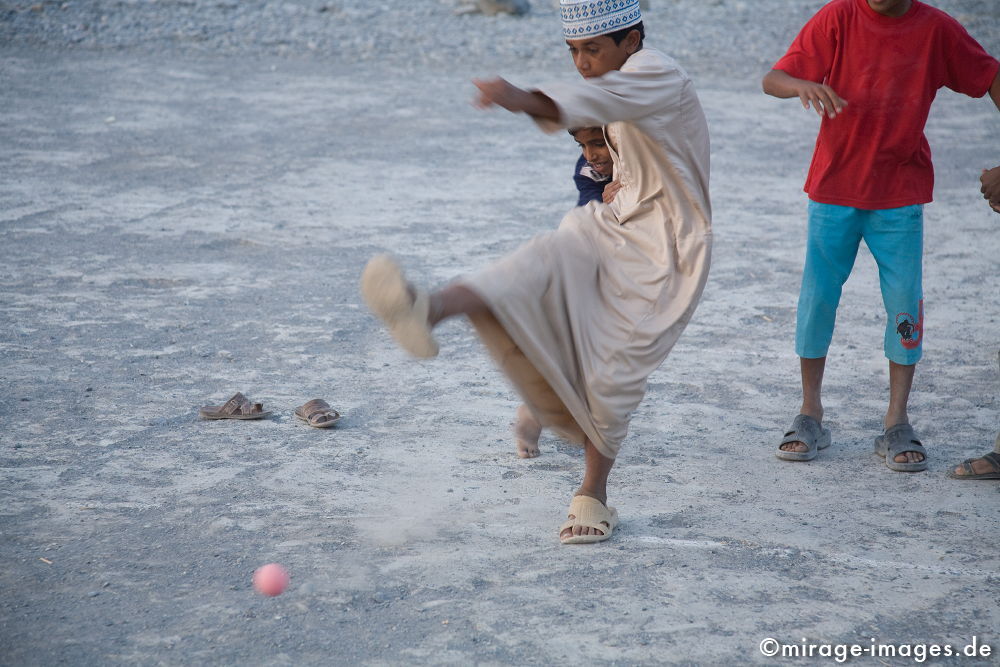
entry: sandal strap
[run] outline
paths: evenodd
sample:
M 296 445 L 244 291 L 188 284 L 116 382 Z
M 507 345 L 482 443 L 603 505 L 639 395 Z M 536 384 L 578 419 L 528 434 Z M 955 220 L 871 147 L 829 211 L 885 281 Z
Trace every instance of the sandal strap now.
M 994 452 L 990 452 L 985 455 L 981 458 L 990 462 L 993 467 L 995 472 L 1000 472 L 1000 453 Z
M 318 410 L 329 410 L 331 406 L 324 400 L 319 398 L 309 400 L 299 408 L 304 413 L 308 414 L 311 412 Z
M 807 415 L 799 414 L 794 419 L 790 428 L 784 435 L 781 445 L 796 442 L 801 442 L 811 449 L 822 434 L 822 427 L 815 419 Z
M 885 435 L 887 456 L 895 456 L 903 453 L 910 452 L 918 453 L 924 455 L 926 461 L 926 451 L 919 439 L 917 438 L 911 425 L 907 424 L 901 424 L 892 427 L 885 432 Z
M 246 398 L 241 392 L 237 392 L 224 404 L 220 407 L 219 412 L 222 414 L 230 415 L 245 414 L 243 411 L 244 407 L 248 404 L 248 400 Z
M 307 413 L 307 420 L 311 422 L 322 421 L 328 421 L 325 419 L 319 419 L 322 417 L 332 417 L 332 410 L 318 410 Z

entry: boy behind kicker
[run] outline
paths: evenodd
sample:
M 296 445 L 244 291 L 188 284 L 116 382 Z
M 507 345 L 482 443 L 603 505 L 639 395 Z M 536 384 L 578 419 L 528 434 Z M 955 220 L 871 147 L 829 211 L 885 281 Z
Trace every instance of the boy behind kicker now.
M 785 55 L 763 79 L 764 92 L 779 98 L 798 97 L 805 108 L 812 107 L 823 118 L 804 190 L 809 194 L 807 249 L 797 313 L 796 351 L 800 359 L 803 404 L 776 452 L 779 459 L 809 461 L 832 440 L 828 429 L 823 428 L 822 381 L 842 287 L 852 270 L 859 243 L 863 238 L 877 262 L 887 320 L 883 348 L 889 361 L 890 393 L 882 434 L 875 439 L 875 451 L 893 471 L 919 471 L 927 468 L 926 451 L 909 423 L 907 408 L 915 367 L 920 358 L 924 332 L 922 285 L 923 204 L 932 201 L 933 175 L 930 151 L 923 129 L 936 91 L 943 86 L 976 98 L 988 92 L 1000 110 L 1000 66 L 951 16 L 917 0 L 832 0 L 805 25 Z
M 577 206 L 582 206 L 592 201 L 607 203 L 613 199 L 613 194 L 620 186 L 613 182 L 613 161 L 604 134 L 603 127 L 588 127 L 568 130 L 581 148 L 581 154 L 577 161 L 574 172 L 574 182 L 578 191 Z M 611 191 L 607 192 L 610 185 Z

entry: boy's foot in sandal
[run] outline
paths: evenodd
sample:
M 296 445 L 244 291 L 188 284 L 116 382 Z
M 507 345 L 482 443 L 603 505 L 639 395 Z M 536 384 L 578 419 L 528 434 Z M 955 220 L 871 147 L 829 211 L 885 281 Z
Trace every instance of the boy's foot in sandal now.
M 609 539 L 618 521 L 618 513 L 614 507 L 609 507 L 598 499 L 583 495 L 576 495 L 572 500 L 568 510 L 568 519 L 560 528 L 560 543 L 565 544 L 578 544 L 599 542 Z
M 968 459 L 964 461 L 957 467 L 948 473 L 949 478 L 961 480 L 1000 480 L 1000 452 L 994 451 L 976 459 Z
M 221 406 L 204 406 L 198 411 L 201 418 L 210 420 L 229 419 L 252 420 L 265 418 L 270 415 L 270 411 L 264 411 L 262 403 L 251 403 L 242 393 L 238 392 Z
M 325 400 L 316 398 L 309 401 L 295 409 L 294 413 L 296 417 L 310 426 L 316 428 L 330 428 L 340 419 L 341 415 L 328 404 Z
M 875 440 L 875 454 L 885 459 L 886 466 L 895 471 L 908 472 L 919 472 L 927 469 L 927 456 L 926 451 L 917 437 L 911 425 L 907 423 L 900 423 L 889 428 Z
M 800 414 L 795 417 L 791 426 L 784 436 L 775 455 L 782 460 L 797 461 L 808 461 L 816 458 L 819 450 L 829 447 L 831 443 L 831 434 L 829 430 L 822 427 L 820 423 L 812 417 L 804 414 Z
M 422 358 L 435 357 L 438 353 L 438 345 L 433 337 L 429 320 L 430 303 L 428 294 L 407 283 L 397 262 L 391 256 L 383 254 L 372 257 L 363 271 L 360 284 L 361 292 L 370 310 L 383 321 L 390 333 L 401 347 L 415 357 Z

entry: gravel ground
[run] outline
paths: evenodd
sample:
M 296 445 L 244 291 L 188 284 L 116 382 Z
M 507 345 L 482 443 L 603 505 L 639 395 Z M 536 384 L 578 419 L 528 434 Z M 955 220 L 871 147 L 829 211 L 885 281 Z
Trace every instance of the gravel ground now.
M 507 66 L 562 58 L 556 3 L 535 0 L 528 15 L 517 17 L 506 15 L 458 14 L 456 0 L 437 0 L 380 2 L 369 0 L 303 0 L 284 2 L 221 0 L 118 0 L 101 2 L 42 0 L 38 2 L 0 2 L 0 43 L 47 49 L 94 49 L 166 53 L 284 55 L 305 55 L 344 64 L 372 61 L 403 69 L 468 62 L 492 63 Z M 756 73 L 776 59 L 801 25 L 824 3 L 817 0 L 652 0 L 645 14 L 649 37 L 682 63 L 720 72 Z M 1000 45 L 996 0 L 944 0 L 934 3 L 960 20 L 993 54 Z

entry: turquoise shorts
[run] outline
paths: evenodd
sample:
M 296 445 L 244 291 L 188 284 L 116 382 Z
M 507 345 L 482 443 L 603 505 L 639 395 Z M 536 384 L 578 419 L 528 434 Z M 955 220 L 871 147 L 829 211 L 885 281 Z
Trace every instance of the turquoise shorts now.
M 882 297 L 887 316 L 884 340 L 884 353 L 889 360 L 902 365 L 913 365 L 921 358 L 924 327 L 922 287 L 922 247 L 923 227 L 922 204 L 882 210 L 867 210 L 808 201 L 809 218 L 806 257 L 797 310 L 796 351 L 801 358 L 820 358 L 826 356 L 831 342 L 842 288 L 853 268 L 860 242 L 864 240 L 878 266 Z

